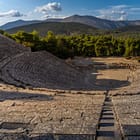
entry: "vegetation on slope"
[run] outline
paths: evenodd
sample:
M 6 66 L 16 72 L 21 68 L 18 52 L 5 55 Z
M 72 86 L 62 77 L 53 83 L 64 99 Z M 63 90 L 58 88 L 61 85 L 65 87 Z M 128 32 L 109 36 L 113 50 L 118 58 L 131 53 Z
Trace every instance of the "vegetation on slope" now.
M 2 33 L 13 39 L 17 42 L 22 44 L 27 47 L 30 47 L 32 51 L 39 51 L 44 50 L 48 51 L 61 58 L 66 58 L 76 56 L 103 56 L 127 56 L 125 57 L 132 56 L 140 56 L 140 40 L 139 36 L 131 37 L 127 36 L 123 37 L 123 36 L 105 35 L 95 35 L 97 36 L 84 34 L 65 36 L 67 35 L 55 35 L 52 31 L 48 31 L 47 35 L 44 37 L 40 37 L 37 31 L 32 31 L 34 32 L 28 33 L 23 31 L 19 31 L 19 32 L 10 35 L 4 32 Z
M 27 32 L 33 32 L 31 31 L 36 30 L 41 36 L 45 36 L 48 31 L 52 31 L 56 34 L 63 34 L 67 35 L 78 34 L 92 34 L 98 32 L 98 29 L 90 26 L 79 23 L 75 23 L 71 22 L 67 23 L 55 22 L 41 22 L 43 23 L 39 23 L 23 26 L 18 27 L 7 30 L 5 30 L 9 33 L 15 33 L 20 30 Z

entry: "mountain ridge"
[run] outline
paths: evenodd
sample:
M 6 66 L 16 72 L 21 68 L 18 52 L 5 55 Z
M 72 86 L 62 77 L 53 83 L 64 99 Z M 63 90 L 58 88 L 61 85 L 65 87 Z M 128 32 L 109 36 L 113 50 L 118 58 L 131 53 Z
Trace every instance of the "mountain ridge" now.
M 46 22 L 64 22 L 62 23 L 68 22 L 72 22 L 79 23 L 87 25 L 101 29 L 110 30 L 112 30 L 128 26 L 131 26 L 140 25 L 140 20 L 136 20 L 130 21 L 131 20 L 121 21 L 114 21 L 105 19 L 101 19 L 93 16 L 87 15 L 83 16 L 77 15 L 73 15 L 65 18 L 57 18 L 59 19 L 52 18 L 44 20 L 33 20 L 29 21 L 19 20 L 12 22 L 7 23 L 1 26 L 0 25 L 0 29 L 6 30 L 9 29 L 17 27 L 19 27 L 31 24 Z
M 27 21 L 19 19 L 19 20 L 14 21 L 10 22 L 7 23 L 1 26 L 0 25 L 0 29 L 6 30 L 9 29 L 22 26 L 27 25 L 28 25 L 41 22 L 40 20 L 35 20 Z
M 53 31 L 54 34 L 63 34 L 67 35 L 78 34 L 91 34 L 98 33 L 100 30 L 94 27 L 91 27 L 91 26 L 79 23 L 71 22 L 40 22 L 42 23 L 37 23 L 29 25 L 21 26 L 22 27 L 17 27 L 10 29 L 9 29 L 5 31 L 11 34 L 18 32 L 20 29 L 20 31 L 31 32 L 35 30 L 39 33 L 39 35 L 43 36 L 47 36 L 46 35 L 48 31 Z

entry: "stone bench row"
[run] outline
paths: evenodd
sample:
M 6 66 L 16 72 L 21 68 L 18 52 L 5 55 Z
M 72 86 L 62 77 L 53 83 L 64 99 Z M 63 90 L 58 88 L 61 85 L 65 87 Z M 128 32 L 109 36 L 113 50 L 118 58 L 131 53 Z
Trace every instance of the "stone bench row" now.
M 113 103 L 115 108 L 115 112 L 116 112 L 118 118 L 117 118 L 119 121 L 122 132 L 124 138 L 126 139 L 130 137 L 136 138 L 135 137 L 135 136 L 140 138 L 140 117 L 139 119 L 140 113 L 140 95 L 134 95 L 130 96 L 119 96 L 113 97 Z
M 92 95 L 88 96 L 84 95 L 70 95 L 72 94 L 66 95 L 65 94 L 61 96 L 54 96 L 52 101 L 46 101 L 32 100 L 32 98 L 28 99 L 20 100 L 17 99 L 9 101 L 8 100 L 3 103 L 1 101 L 0 106 L 0 112 L 1 110 L 0 119 L 3 125 L 4 124 L 0 130 L 0 134 L 5 134 L 11 131 L 12 128 L 13 134 L 12 132 L 13 136 L 17 134 L 19 132 L 15 130 L 23 130 L 22 128 L 22 124 L 23 124 L 24 132 L 27 128 L 28 130 L 28 134 L 24 133 L 27 138 L 29 136 L 33 138 L 33 140 L 38 137 L 42 137 L 44 136 L 42 135 L 47 135 L 43 137 L 45 138 L 49 140 L 48 134 L 56 135 L 61 136 L 61 137 L 67 135 L 72 136 L 73 134 L 73 139 L 82 140 L 81 137 L 85 135 L 84 140 L 90 139 L 89 138 L 89 136 L 95 137 L 96 133 L 97 126 L 99 121 L 101 111 L 104 100 L 104 95 L 100 96 L 96 96 Z M 8 131 L 5 129 L 9 127 Z M 66 137 L 69 139 L 67 140 L 70 140 L 70 137 Z M 80 110 L 80 107 L 84 108 Z M 18 136 L 21 136 L 20 132 Z M 11 93 L 11 97 L 12 95 L 14 93 Z M 11 137 L 9 133 L 9 138 Z M 13 103 L 14 101 L 14 105 L 12 105 Z M 15 136 L 15 140 L 17 140 L 16 138 Z M 27 126 L 24 125 L 27 124 Z M 63 107 L 66 106 L 65 108 Z M 1 132 L 3 131 L 4 133 Z M 13 132 L 15 131 L 16 133 Z
M 79 72 L 73 68 L 64 63 L 64 62 L 60 60 L 56 61 L 58 60 L 53 56 L 47 53 L 43 52 L 41 53 L 26 53 L 20 57 L 17 57 L 13 59 L 12 60 L 8 65 L 3 68 L 7 70 L 8 70 L 12 77 L 24 83 L 26 83 L 30 85 L 34 85 L 36 87 L 44 87 L 48 86 L 49 88 L 53 87 L 56 88 L 62 87 L 67 88 L 77 88 L 82 87 L 84 88 L 89 85 L 92 86 L 85 79 L 85 75 Z

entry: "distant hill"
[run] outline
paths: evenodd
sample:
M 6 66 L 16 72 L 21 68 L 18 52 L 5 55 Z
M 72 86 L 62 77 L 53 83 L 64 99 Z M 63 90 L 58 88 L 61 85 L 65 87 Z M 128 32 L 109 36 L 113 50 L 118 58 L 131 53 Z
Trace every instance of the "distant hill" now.
M 119 36 L 120 38 L 120 36 L 124 38 L 126 37 L 127 39 L 128 36 L 133 38 L 138 37 L 136 38 L 140 37 L 140 25 L 129 25 L 131 26 L 121 27 L 121 28 L 109 31 L 104 31 L 103 34 L 112 34 L 116 36 Z
M 134 26 L 130 25 L 132 26 L 128 26 L 121 28 L 117 29 L 117 31 L 124 32 L 139 32 L 140 34 L 140 25 L 132 25 Z
M 124 22 L 118 23 L 118 21 L 115 22 L 113 21 L 101 19 L 91 16 L 85 16 L 73 15 L 75 16 L 71 16 L 64 19 L 63 20 L 62 22 L 76 22 L 84 24 L 91 26 L 93 26 L 100 29 L 115 29 L 123 26 L 127 26 L 127 23 Z
M 90 25 L 86 25 L 79 23 L 67 22 L 69 23 L 55 22 L 41 22 L 43 23 L 29 24 L 31 25 L 22 26 L 14 28 L 7 30 L 5 30 L 9 33 L 15 33 L 20 30 L 22 30 L 28 32 L 32 32 L 34 30 L 38 31 L 41 36 L 45 36 L 47 32 L 51 30 L 52 31 L 56 34 L 64 34 L 68 35 L 75 34 L 90 34 L 97 33 L 99 30 L 97 28 L 89 26 Z
M 38 20 L 29 21 L 19 20 L 16 21 L 10 22 L 9 22 L 1 26 L 0 25 L 0 29 L 6 30 L 9 29 L 22 26 L 32 24 L 42 22 Z
M 125 27 L 130 26 L 137 26 L 135 25 L 139 26 L 140 24 L 140 20 L 130 21 L 114 21 L 103 19 L 98 18 L 93 16 L 86 16 L 74 15 L 63 19 L 59 19 L 51 18 L 43 21 L 37 20 L 29 21 L 19 20 L 12 22 L 10 22 L 2 26 L 0 26 L 0 29 L 7 30 L 13 28 L 27 25 L 37 23 L 41 23 L 45 22 L 43 23 L 50 22 L 60 22 L 65 23 L 70 22 L 75 23 L 79 23 L 94 27 L 101 29 L 108 30 L 112 30 Z
M 115 29 L 128 26 L 136 25 L 140 25 L 140 20 L 134 21 L 114 21 L 103 19 L 97 18 L 93 16 L 84 16 L 74 15 L 69 17 L 68 17 L 62 20 L 62 22 L 76 22 L 84 24 L 95 27 L 101 29 Z

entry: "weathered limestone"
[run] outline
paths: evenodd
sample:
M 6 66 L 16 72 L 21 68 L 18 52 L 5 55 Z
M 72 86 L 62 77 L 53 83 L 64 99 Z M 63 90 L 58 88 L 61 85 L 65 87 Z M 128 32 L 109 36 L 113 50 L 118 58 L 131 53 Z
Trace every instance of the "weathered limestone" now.
M 12 80 L 9 79 L 13 79 L 13 83 L 19 83 L 22 85 L 29 85 L 35 87 L 40 87 L 54 89 L 87 89 L 92 87 L 93 85 L 88 80 L 84 74 L 78 71 L 73 67 L 70 66 L 63 61 L 56 57 L 46 52 L 37 52 L 33 53 L 24 53 L 24 54 L 17 57 L 14 57 L 8 64 L 3 67 L 2 72 L 2 77 L 4 81 L 12 83 Z
M 134 138 L 134 140 L 136 135 L 136 140 L 138 136 L 140 139 L 140 101 L 139 103 L 140 99 L 140 96 L 138 95 L 133 95 L 131 96 L 119 96 L 113 97 L 113 101 L 114 107 L 115 110 L 120 124 L 120 128 L 122 129 L 123 136 L 126 140 L 127 138 L 129 139 L 133 138 Z
M 12 138 L 12 135 L 15 135 L 15 140 L 18 139 L 22 139 L 19 137 L 28 137 L 29 139 L 33 138 L 33 140 L 37 140 L 37 137 L 48 138 L 48 140 L 54 140 L 53 136 L 59 137 L 59 139 L 64 139 L 64 137 L 69 140 L 70 138 L 78 140 L 83 140 L 94 139 L 101 111 L 105 96 L 103 95 L 82 95 L 60 94 L 52 95 L 42 94 L 20 93 L 0 93 L 0 94 L 3 99 L 0 103 L 0 123 L 1 121 L 0 128 L 0 136 L 4 136 L 9 135 L 6 137 Z M 19 138 L 16 138 L 17 133 Z M 14 97 L 18 94 L 16 98 Z
M 8 85 L 2 88 L 1 85 L 0 98 L 0 139 L 5 140 L 26 140 L 30 139 L 35 140 L 85 140 L 95 139 L 96 132 L 104 99 L 104 94 L 117 95 L 113 97 L 113 103 L 115 112 L 120 125 L 121 131 L 125 140 L 140 139 L 140 102 L 139 104 L 140 96 L 140 66 L 125 59 L 121 59 L 107 58 L 108 59 L 96 58 L 93 62 L 91 58 L 81 59 L 75 61 L 69 65 L 63 61 L 47 52 L 36 52 L 32 53 L 29 49 L 22 46 L 9 39 L 0 35 L 0 80 L 3 82 L 14 85 L 18 89 L 13 90 L 13 87 L 8 87 Z M 28 88 L 32 89 L 29 94 Z M 87 91 L 91 89 L 93 91 Z
M 31 51 L 30 50 L 30 49 L 19 44 L 18 44 L 14 41 L 13 40 L 6 37 L 0 34 L 0 62 L 8 58 L 8 57 L 12 58 L 12 56 L 14 56 L 20 53 L 27 52 Z

